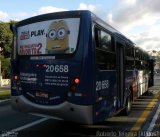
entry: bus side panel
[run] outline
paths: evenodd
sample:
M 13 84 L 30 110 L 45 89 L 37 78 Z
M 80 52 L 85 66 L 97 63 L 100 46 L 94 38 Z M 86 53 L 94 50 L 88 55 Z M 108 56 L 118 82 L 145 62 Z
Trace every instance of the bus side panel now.
M 113 115 L 116 111 L 116 107 L 117 101 L 116 103 L 117 89 L 117 83 L 116 85 L 117 78 L 116 71 L 101 71 L 97 70 L 96 75 L 96 80 L 95 82 L 97 98 L 96 101 L 96 105 L 94 107 L 94 117 L 95 121 L 103 121 L 108 117 Z
M 142 95 L 148 90 L 148 86 L 149 78 L 147 77 L 149 77 L 146 71 L 145 70 L 142 70 L 138 71 L 138 79 L 137 80 L 139 89 L 138 87 L 138 96 L 137 97 L 141 96 Z
M 137 94 L 136 96 L 137 91 L 136 93 L 137 90 L 136 77 L 133 73 L 133 70 L 126 70 L 125 77 L 125 83 L 126 89 L 129 89 L 130 90 L 132 95 L 131 95 L 133 99 L 136 98 Z

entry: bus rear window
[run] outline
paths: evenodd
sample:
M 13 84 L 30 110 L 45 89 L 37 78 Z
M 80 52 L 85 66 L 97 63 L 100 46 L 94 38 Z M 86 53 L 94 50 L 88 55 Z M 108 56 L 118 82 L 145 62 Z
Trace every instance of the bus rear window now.
M 73 54 L 76 49 L 77 45 L 78 37 L 80 22 L 80 18 L 67 18 L 63 19 L 59 19 L 44 21 L 30 24 L 23 26 L 21 26 L 17 28 L 18 34 L 17 38 L 18 44 L 18 54 L 21 55 L 35 55 L 54 54 Z

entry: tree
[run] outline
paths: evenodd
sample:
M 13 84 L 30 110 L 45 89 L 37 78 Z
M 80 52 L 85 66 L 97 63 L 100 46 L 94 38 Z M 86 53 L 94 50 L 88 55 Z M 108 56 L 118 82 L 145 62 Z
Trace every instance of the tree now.
M 13 35 L 10 29 L 10 23 L 6 23 L 0 22 L 0 47 L 1 49 L 0 54 L 4 56 L 6 58 L 10 57 L 11 49 L 12 37 Z
M 10 78 L 10 58 L 5 58 L 2 56 L 0 56 L 1 64 L 1 70 L 2 78 Z
M 8 23 L 0 22 L 0 55 L 1 65 L 1 69 L 2 77 L 5 78 L 10 78 L 10 58 L 11 50 L 12 40 L 13 34 L 11 30 L 10 29 L 10 24 L 15 24 L 15 21 L 11 21 Z

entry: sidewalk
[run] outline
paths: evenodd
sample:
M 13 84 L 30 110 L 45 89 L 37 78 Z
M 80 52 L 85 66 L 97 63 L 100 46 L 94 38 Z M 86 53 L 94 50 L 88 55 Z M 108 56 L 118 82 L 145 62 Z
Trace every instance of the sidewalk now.
M 153 121 L 155 118 L 154 124 L 153 122 L 153 126 L 154 126 L 152 131 L 154 132 L 158 132 L 158 135 L 156 136 L 160 137 L 160 103 L 156 113 L 154 119 L 153 117 Z
M 158 106 L 155 114 L 152 120 L 150 127 L 151 129 L 150 130 L 154 133 L 156 133 L 156 137 L 160 137 L 160 97 L 157 106 L 158 104 Z M 160 83 L 159 81 L 159 85 L 156 85 L 158 89 L 159 86 L 159 92 L 160 90 Z
M 10 91 L 11 89 L 11 87 L 9 86 L 2 86 L 4 87 L 0 87 L 0 91 Z
M 153 137 L 160 137 L 160 97 L 157 105 L 157 109 L 154 116 L 153 116 L 152 120 L 150 124 L 150 126 L 148 130 L 150 133 L 154 133 L 156 135 Z M 151 87 L 151 91 L 152 89 L 156 91 L 160 91 L 160 76 L 156 77 L 155 78 L 155 82 L 153 87 Z

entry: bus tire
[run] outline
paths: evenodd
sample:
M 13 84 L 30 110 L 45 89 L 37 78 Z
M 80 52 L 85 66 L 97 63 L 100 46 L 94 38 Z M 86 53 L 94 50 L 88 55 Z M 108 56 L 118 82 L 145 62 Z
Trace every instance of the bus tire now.
M 126 100 L 126 102 L 125 107 L 123 111 L 123 115 L 128 116 L 131 111 L 131 96 L 128 96 Z

